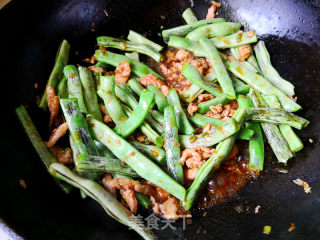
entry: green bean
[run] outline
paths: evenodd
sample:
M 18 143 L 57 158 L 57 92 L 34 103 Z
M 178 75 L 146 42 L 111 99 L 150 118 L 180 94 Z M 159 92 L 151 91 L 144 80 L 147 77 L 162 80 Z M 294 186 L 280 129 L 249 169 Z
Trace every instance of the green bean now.
M 164 119 L 163 114 L 158 111 L 154 110 L 151 110 L 150 113 L 154 119 L 162 125 L 164 124 Z
M 197 113 L 195 114 L 189 118 L 192 123 L 200 127 L 205 127 L 207 123 L 210 123 L 212 125 L 217 127 L 225 123 L 225 121 L 218 119 L 213 118 Z M 238 135 L 238 139 L 243 140 L 250 140 L 252 137 L 254 133 L 253 131 L 247 128 L 241 127 L 241 128 Z
M 187 102 L 191 102 L 195 100 L 195 99 L 205 90 L 195 84 L 193 84 L 189 87 L 185 88 L 183 92 L 180 94 L 180 98 L 184 101 Z M 211 72 L 205 76 L 205 79 L 210 82 L 212 82 L 216 79 L 216 75 L 213 70 L 212 72 Z
M 252 170 L 256 170 L 260 171 L 263 170 L 264 164 L 264 144 L 262 132 L 259 123 L 250 122 L 246 122 L 246 127 L 254 131 L 254 135 L 253 136 L 249 141 L 249 166 Z M 246 96 L 242 95 L 237 95 L 237 99 L 239 106 L 245 109 L 253 107 L 253 104 L 250 99 Z
M 221 87 L 217 84 L 213 82 L 206 81 L 206 80 L 201 74 L 197 68 L 192 65 L 188 63 L 184 63 L 182 67 L 182 73 L 189 81 L 217 97 L 222 95 L 223 93 Z
M 100 121 L 102 121 L 102 117 L 98 102 L 97 94 L 96 93 L 95 84 L 91 73 L 89 69 L 80 66 L 78 69 L 79 71 L 80 78 L 83 88 L 83 92 L 85 104 L 89 115 L 90 115 Z
M 200 27 L 204 26 L 208 24 L 221 22 L 225 22 L 225 19 L 221 18 L 216 18 L 214 19 L 206 20 L 202 20 L 189 24 L 176 27 L 170 29 L 166 29 L 162 31 L 162 34 L 164 41 L 168 41 L 171 36 L 178 36 L 183 37 L 185 36 L 192 31 Z
M 155 61 L 160 62 L 162 58 L 162 57 L 160 53 L 155 51 L 148 46 L 143 44 L 138 44 L 128 41 L 122 39 L 104 36 L 99 36 L 101 37 L 97 37 L 97 40 L 98 46 L 103 46 L 109 48 L 115 48 L 119 49 L 123 51 L 134 51 L 148 56 L 154 59 Z
M 236 47 L 232 47 L 234 48 L 230 48 L 230 51 L 231 55 L 237 59 L 240 57 L 240 53 L 238 48 Z
M 98 155 L 99 153 L 90 135 L 89 129 L 85 118 L 83 116 L 80 111 L 78 103 L 76 99 L 60 99 L 60 105 L 62 109 L 64 116 L 69 128 L 70 133 L 75 141 L 78 151 L 82 154 L 94 155 Z
M 50 165 L 49 172 L 54 176 L 83 191 L 89 196 L 98 202 L 104 209 L 108 215 L 116 220 L 121 223 L 133 229 L 142 237 L 146 240 L 153 240 L 157 239 L 155 235 L 148 229 L 142 224 L 138 223 L 138 219 L 126 208 L 101 186 L 97 183 L 91 180 L 83 178 L 79 176 L 74 173 L 68 168 L 61 164 L 54 163 Z
M 65 40 L 63 40 L 60 45 L 56 56 L 55 63 L 48 80 L 46 86 L 50 85 L 51 86 L 56 90 L 60 81 L 63 77 L 63 69 L 68 62 L 69 58 L 70 47 L 69 43 Z M 40 102 L 39 107 L 43 109 L 47 109 L 47 98 L 46 89 L 45 89 Z
M 292 112 L 299 110 L 302 107 L 296 103 L 288 97 L 282 92 L 269 83 L 269 81 L 264 78 L 256 73 L 249 70 L 245 67 L 241 63 L 236 61 L 232 61 L 229 66 L 229 70 L 235 75 L 242 80 L 249 84 L 262 93 L 266 95 L 270 95 L 274 94 L 278 96 L 280 101 L 283 106 L 285 111 Z
M 60 82 L 58 86 L 58 95 L 59 99 L 62 98 L 68 98 L 69 95 L 68 90 L 67 81 L 65 77 L 63 77 Z
M 95 140 L 94 141 L 94 142 L 96 146 L 99 151 L 99 156 L 101 156 L 107 158 L 116 158 L 112 152 L 103 144 Z
M 133 91 L 134 92 L 135 92 L 139 97 L 141 93 L 144 89 L 144 88 L 139 82 L 137 79 L 130 79 L 128 82 L 128 84 Z
M 184 182 L 184 175 L 182 166 L 180 162 L 180 147 L 178 131 L 178 127 L 177 127 L 175 111 L 173 106 L 169 106 L 165 108 L 164 115 L 165 142 L 166 158 L 167 166 L 170 173 L 175 180 L 181 184 L 185 183 Z
M 240 32 L 225 36 L 219 36 L 211 39 L 216 47 L 217 48 L 225 49 L 226 48 L 232 48 L 241 46 L 257 42 L 257 37 L 255 33 L 254 32 L 252 36 L 251 33 L 252 32 Z
M 166 158 L 165 160 L 166 153 L 163 149 L 153 145 L 149 145 L 141 143 L 137 141 L 130 141 L 131 144 L 139 150 L 139 151 L 148 156 L 154 160 L 158 163 L 162 165 L 166 165 Z
M 149 140 L 155 144 L 156 146 L 161 147 L 163 146 L 163 142 L 164 142 L 163 138 L 155 131 L 152 128 L 148 123 L 144 122 L 139 128 L 143 134 L 145 134 Z M 123 108 L 126 114 L 129 116 L 131 115 L 132 111 L 130 108 L 124 105 L 122 105 Z
M 76 167 L 77 163 L 76 159 L 79 157 L 77 156 L 81 154 L 80 153 L 76 145 L 76 143 L 69 130 L 69 139 L 70 147 L 72 151 L 73 161 Z
M 57 161 L 57 160 L 54 156 L 49 150 L 43 141 L 34 124 L 28 113 L 23 105 L 22 105 L 15 109 L 18 118 L 24 130 L 32 144 L 46 168 L 47 169 L 49 168 L 50 164 L 58 162 Z M 69 194 L 71 191 L 72 187 L 68 184 L 59 181 L 55 179 L 60 188 L 66 193 Z
M 231 34 L 238 31 L 241 27 L 241 23 L 225 22 L 221 23 L 220 21 L 220 23 L 216 23 L 200 27 L 192 31 L 187 34 L 186 38 L 196 42 L 200 40 L 201 38 L 206 37 L 213 37 L 230 35 Z
M 194 124 L 203 128 L 208 123 L 209 123 L 214 126 L 219 126 L 224 123 L 225 123 L 225 121 L 218 119 L 212 118 L 204 115 L 198 114 L 200 113 L 196 113 L 188 119 Z
M 79 155 L 76 161 L 77 161 L 77 171 L 81 172 L 85 171 L 96 172 L 102 172 L 117 173 L 129 176 L 135 177 L 139 177 L 139 176 L 132 168 L 127 165 L 122 164 L 120 160 L 119 159 L 109 158 L 97 156 L 92 156 L 84 154 L 80 154 L 82 155 Z
M 237 133 L 219 143 L 216 148 L 217 152 L 210 157 L 199 170 L 194 181 L 191 186 L 187 189 L 187 193 L 186 200 L 183 204 L 186 209 L 189 210 L 198 196 L 202 188 L 206 186 L 206 182 L 207 183 L 211 177 L 214 171 L 220 164 L 229 154 L 232 148 L 237 137 L 238 133 Z M 243 123 L 245 118 L 246 112 L 241 108 L 239 108 L 234 115 L 232 119 L 236 121 L 240 127 Z
M 267 123 L 261 123 L 262 128 L 267 138 L 269 143 L 279 162 L 285 163 L 286 164 L 288 160 L 289 159 L 293 157 L 293 155 L 286 141 L 283 137 L 279 129 L 275 124 Z M 255 107 L 266 107 L 267 105 L 263 99 L 258 91 L 254 91 L 253 89 L 250 89 L 249 96 L 253 103 Z
M 255 72 L 258 74 L 262 75 L 260 68 L 254 55 L 252 53 L 250 56 L 246 61 L 250 63 L 255 69 Z
M 153 85 L 148 85 L 146 88 L 153 93 L 154 93 L 155 97 L 155 102 L 159 111 L 162 113 L 164 112 L 164 110 L 168 105 L 168 103 L 166 99 L 161 90 Z
M 304 147 L 302 142 L 290 126 L 282 124 L 280 124 L 279 127 L 280 132 L 287 142 L 292 152 L 296 152 L 300 150 Z M 282 107 L 277 97 L 278 96 L 272 95 L 270 96 L 263 96 L 264 99 L 269 106 L 270 107 L 280 109 L 282 109 Z
M 117 125 L 121 124 L 127 120 L 127 117 L 118 99 L 115 95 L 115 81 L 114 76 L 101 76 L 100 79 L 101 82 L 98 88 L 97 94 L 104 100 L 105 106 L 109 115 L 115 124 Z
M 152 74 L 162 80 L 164 80 L 164 78 L 155 72 L 150 68 L 146 65 L 130 58 L 120 54 L 116 54 L 108 51 L 98 50 L 95 51 L 95 56 L 97 60 L 111 65 L 115 67 L 117 67 L 121 62 L 121 61 L 125 60 L 130 64 L 131 70 L 133 73 L 139 77 L 143 77 L 149 74 Z
M 237 95 L 240 94 L 246 94 L 248 93 L 250 89 L 250 85 L 244 83 L 238 79 L 234 77 L 231 77 L 234 88 Z
M 120 101 L 124 103 L 132 109 L 135 109 L 138 105 L 138 103 L 133 94 L 131 90 L 127 85 L 118 83 L 116 86 L 115 91 L 116 96 L 120 99 Z M 150 114 L 148 114 L 146 120 L 146 122 L 150 124 L 158 133 L 162 134 L 164 131 L 162 125 L 155 120 Z
M 105 70 L 109 70 L 110 65 L 107 64 L 103 62 L 98 61 L 95 65 L 96 66 L 101 68 Z
M 68 65 L 64 67 L 63 71 L 66 78 L 69 92 L 69 98 L 76 98 L 78 102 L 79 107 L 81 112 L 86 114 L 87 113 L 87 109 L 85 104 L 83 91 L 81 82 L 79 74 L 77 68 L 73 65 Z
M 135 192 L 135 196 L 137 200 L 140 205 L 147 209 L 150 209 L 152 206 L 151 199 L 150 201 L 149 197 L 141 193 Z
M 140 34 L 132 30 L 130 30 L 128 35 L 127 39 L 134 43 L 146 45 L 151 48 L 155 51 L 159 52 L 163 50 L 163 47 L 160 45 L 146 38 Z
M 154 163 L 137 150 L 130 144 L 126 141 L 120 137 L 107 126 L 104 124 L 94 119 L 89 119 L 89 125 L 91 128 L 95 139 L 101 142 L 107 146 L 113 153 L 118 158 L 123 161 L 127 164 L 134 170 L 143 178 L 149 181 L 162 188 L 174 196 L 183 201 L 185 197 L 185 189 L 171 178 Z
M 220 96 L 207 101 L 199 103 L 198 106 L 198 112 L 202 114 L 203 114 L 209 111 L 210 110 L 210 106 L 215 106 L 219 104 L 223 105 L 229 101 L 227 97 L 224 95 L 222 95 Z
M 236 98 L 234 89 L 232 83 L 232 82 L 227 72 L 218 52 L 218 51 L 210 40 L 206 38 L 202 38 L 200 41 L 200 44 L 202 47 L 207 53 L 207 55 L 214 70 L 217 76 L 218 81 L 224 93 L 227 97 L 229 99 L 234 99 Z
M 263 75 L 269 82 L 280 90 L 285 94 L 292 97 L 294 94 L 294 85 L 281 77 L 277 71 L 272 65 L 270 60 L 270 56 L 265 46 L 265 45 L 264 41 L 259 41 L 255 47 L 254 49 L 261 71 Z
M 175 111 L 178 128 L 181 132 L 183 134 L 190 134 L 194 133 L 195 130 L 194 129 L 188 120 L 186 114 L 182 108 L 179 97 L 175 89 L 173 87 L 169 92 L 167 96 L 167 99 L 170 106 L 173 106 Z
M 198 21 L 198 20 L 193 12 L 191 8 L 187 8 L 182 14 L 183 19 L 185 20 L 187 24 L 190 24 Z
M 121 124 L 117 125 L 113 130 L 122 137 L 126 138 L 138 128 L 144 121 L 147 116 L 151 106 L 153 104 L 154 100 L 154 94 L 148 90 L 144 90 L 141 94 L 138 106 L 135 108 L 127 120 Z
M 192 148 L 196 146 L 200 146 L 209 147 L 214 145 L 220 142 L 239 131 L 240 127 L 238 123 L 232 118 L 221 125 L 207 132 L 197 135 L 179 135 L 181 146 L 185 148 Z
M 278 125 L 281 124 L 285 124 L 294 127 L 298 129 L 302 129 L 302 127 L 306 127 L 309 123 L 309 121 L 303 118 L 296 115 L 279 109 L 273 108 L 248 108 L 246 109 L 247 115 L 247 120 L 250 120 L 256 122 L 264 122 L 273 123 Z
M 137 52 L 130 52 L 132 53 L 126 52 L 125 55 L 126 56 L 129 58 L 140 62 L 139 55 L 139 53 Z

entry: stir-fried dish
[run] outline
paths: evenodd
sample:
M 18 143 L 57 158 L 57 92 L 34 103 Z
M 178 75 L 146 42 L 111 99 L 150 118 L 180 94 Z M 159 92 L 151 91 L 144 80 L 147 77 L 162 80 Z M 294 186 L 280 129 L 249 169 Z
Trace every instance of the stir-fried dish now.
M 168 47 L 164 47 L 131 30 L 126 40 L 107 36 L 97 37 L 98 48 L 92 56 L 77 66 L 68 64 L 70 44 L 64 39 L 59 48 L 55 63 L 39 105 L 41 109 L 50 111 L 49 129 L 51 137 L 44 143 L 23 105 L 15 109 L 24 128 L 40 157 L 62 190 L 68 193 L 74 188 L 79 188 L 82 198 L 90 197 L 98 201 L 111 217 L 135 230 L 145 239 L 155 239 L 151 231 L 131 220 L 138 213 L 140 208 L 146 208 L 167 219 L 176 220 L 183 217 L 191 217 L 190 209 L 196 205 L 207 208 L 228 198 L 258 175 L 264 168 L 265 144 L 269 144 L 279 162 L 284 164 L 304 147 L 293 128 L 300 130 L 308 125 L 309 121 L 292 113 L 301 108 L 294 98 L 294 86 L 280 76 L 272 64 L 264 42 L 258 40 L 254 31 L 243 31 L 241 23 L 229 22 L 222 18 L 215 18 L 215 11 L 221 5 L 213 1 L 205 20 L 198 20 L 189 8 L 183 14 L 186 25 L 164 30 L 162 36 Z

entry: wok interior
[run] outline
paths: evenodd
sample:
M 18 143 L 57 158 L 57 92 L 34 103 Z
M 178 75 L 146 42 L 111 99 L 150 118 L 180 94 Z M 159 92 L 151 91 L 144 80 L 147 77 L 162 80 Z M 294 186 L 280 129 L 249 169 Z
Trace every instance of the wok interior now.
M 62 38 L 67 38 L 71 45 L 71 63 L 76 63 L 93 54 L 95 46 L 95 37 L 100 35 L 125 36 L 130 28 L 144 34 L 159 43 L 163 43 L 159 35 L 161 26 L 166 28 L 184 24 L 181 14 L 185 8 L 190 7 L 190 2 L 169 0 L 157 1 L 127 1 L 121 0 L 105 1 L 99 0 L 81 1 L 38 1 L 26 2 L 14 1 L 0 13 L 1 34 L 0 45 L 2 56 L 1 62 L 4 86 L 2 96 L 4 100 L 6 124 L 2 131 L 4 156 L 2 157 L 5 171 L 0 174 L 1 189 L 4 193 L 0 199 L 0 216 L 16 231 L 27 239 L 112 239 L 116 238 L 136 239 L 137 235 L 105 215 L 102 209 L 92 200 L 79 200 L 78 191 L 69 196 L 60 191 L 42 166 L 37 155 L 22 130 L 13 113 L 13 109 L 20 103 L 29 105 L 33 118 L 41 133 L 45 133 L 47 116 L 35 108 L 35 96 L 41 94 L 52 67 L 57 47 Z M 312 122 L 300 135 L 306 147 L 288 164 L 289 174 L 282 174 L 276 171 L 276 162 L 271 156 L 266 159 L 266 169 L 258 179 L 249 184 L 232 199 L 206 210 L 208 215 L 203 218 L 203 211 L 194 208 L 191 225 L 187 223 L 183 232 L 183 220 L 174 224 L 175 230 L 168 228 L 157 233 L 161 239 L 263 239 L 262 230 L 264 225 L 272 225 L 272 236 L 277 239 L 316 239 L 320 232 L 319 222 L 320 212 L 319 190 L 320 164 L 318 160 L 320 148 L 317 144 L 320 126 L 318 108 L 315 102 L 320 90 L 320 71 L 318 67 L 318 60 L 320 56 L 319 19 L 319 5 L 302 1 L 261 1 L 231 0 L 222 2 L 222 8 L 217 16 L 248 23 L 248 29 L 256 30 L 259 37 L 265 40 L 271 56 L 271 60 L 282 76 L 295 84 L 298 97 L 303 109 L 298 113 Z M 314 192 L 309 196 L 291 182 L 295 178 L 300 178 L 310 183 Z M 209 3 L 205 1 L 194 1 L 194 10 L 198 18 L 204 18 Z M 287 233 L 290 222 L 294 222 L 297 228 L 294 233 Z M 27 186 L 26 191 L 19 186 L 19 179 L 25 179 Z M 254 208 L 258 205 L 262 206 L 260 214 L 254 214 Z M 241 205 L 245 212 L 239 213 L 233 209 Z M 34 89 L 34 82 L 39 82 L 39 92 Z M 308 138 L 313 138 L 314 144 L 309 143 Z M 150 212 L 143 212 L 143 216 L 148 216 Z

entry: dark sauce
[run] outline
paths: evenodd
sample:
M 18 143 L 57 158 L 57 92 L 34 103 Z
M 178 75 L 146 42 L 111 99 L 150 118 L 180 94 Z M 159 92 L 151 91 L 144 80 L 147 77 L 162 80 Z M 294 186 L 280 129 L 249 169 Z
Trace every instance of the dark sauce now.
M 219 168 L 214 173 L 211 179 L 203 191 L 202 195 L 199 197 L 198 204 L 200 208 L 208 208 L 214 205 L 222 202 L 229 198 L 234 196 L 236 192 L 242 188 L 251 180 L 257 177 L 259 174 L 258 172 L 254 172 L 250 170 L 248 165 L 249 161 L 249 157 L 248 144 L 245 142 L 238 142 L 239 151 L 239 155 L 236 157 L 223 162 Z

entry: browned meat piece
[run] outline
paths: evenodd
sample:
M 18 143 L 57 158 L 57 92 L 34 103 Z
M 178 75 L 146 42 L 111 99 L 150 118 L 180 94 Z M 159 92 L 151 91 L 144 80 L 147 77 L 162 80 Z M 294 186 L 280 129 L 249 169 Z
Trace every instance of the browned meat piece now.
M 65 148 L 65 149 L 61 147 L 57 146 L 52 146 L 54 147 L 49 148 L 50 152 L 57 158 L 59 163 L 66 165 L 71 164 L 73 163 L 72 154 L 72 150 L 69 148 Z
M 107 173 L 104 175 L 104 179 L 103 177 L 102 182 L 106 190 L 111 193 L 115 198 L 116 196 L 116 189 L 112 186 L 111 186 L 110 182 L 112 181 L 112 177 L 111 174 Z
M 199 168 L 189 168 L 184 170 L 184 174 L 185 180 L 189 180 L 190 181 L 194 180 L 199 170 Z
M 220 8 L 221 7 L 221 3 L 218 3 L 214 1 L 210 2 L 212 3 L 212 5 L 208 10 L 208 12 L 206 18 L 207 20 L 212 19 L 216 18 L 215 17 L 217 8 Z
M 120 190 L 120 192 L 122 197 L 125 201 L 129 207 L 131 212 L 134 214 L 138 213 L 137 212 L 138 206 L 137 200 L 136 198 L 133 190 L 128 189 L 126 190 Z
M 118 83 L 122 83 L 126 84 L 126 83 L 130 76 L 131 71 L 130 64 L 125 60 L 123 60 L 117 67 L 115 71 L 115 81 Z
M 51 113 L 49 126 L 51 129 L 54 123 L 54 122 L 58 116 L 59 112 L 59 100 L 58 96 L 56 96 L 54 88 L 52 86 L 48 85 L 46 88 L 47 98 L 47 102 L 50 113 L 50 115 Z
M 197 99 L 198 103 L 199 103 L 203 102 L 208 101 L 214 98 L 215 97 L 211 94 L 200 94 L 198 97 L 198 101 Z
M 180 163 L 183 165 L 185 165 L 189 168 L 200 168 L 208 158 L 210 158 L 212 154 L 216 152 L 216 151 L 217 150 L 208 148 L 201 146 L 195 146 L 197 147 L 185 149 L 182 153 L 182 155 L 180 159 Z
M 157 77 L 152 74 L 149 74 L 145 76 L 140 78 L 139 81 L 143 86 L 153 85 L 158 88 L 161 89 L 161 86 L 166 84 Z
M 68 126 L 66 122 L 65 122 L 53 130 L 48 142 L 46 144 L 48 148 L 50 148 L 54 146 L 55 144 L 61 137 L 65 135 L 68 130 Z
M 192 115 L 193 117 L 194 112 L 197 112 L 198 110 L 198 105 L 196 103 L 192 102 L 188 104 L 187 111 L 191 117 Z
M 242 61 L 244 61 L 248 58 L 250 57 L 251 53 L 251 46 L 249 45 L 245 45 L 238 47 L 239 52 L 240 56 L 239 55 L 238 61 L 244 62 Z

